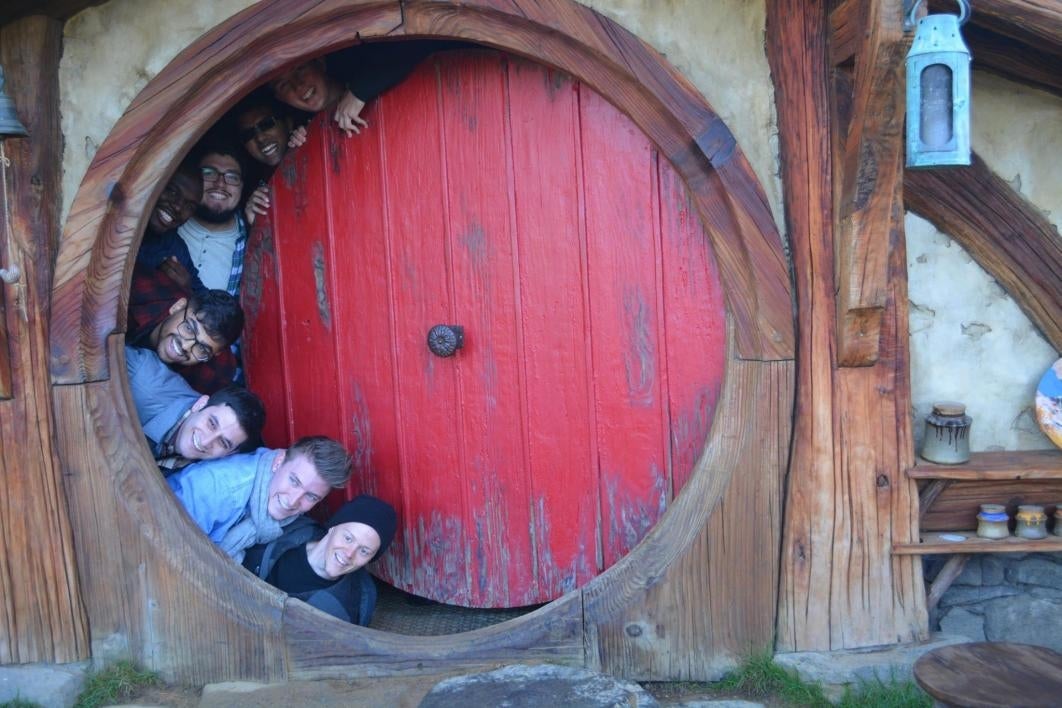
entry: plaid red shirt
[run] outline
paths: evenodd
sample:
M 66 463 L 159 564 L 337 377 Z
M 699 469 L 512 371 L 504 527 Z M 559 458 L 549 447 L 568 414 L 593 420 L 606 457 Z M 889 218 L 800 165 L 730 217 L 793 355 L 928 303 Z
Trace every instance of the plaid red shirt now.
M 126 340 L 127 345 L 143 348 L 152 348 L 149 337 L 155 328 L 169 316 L 169 308 L 179 299 L 190 295 L 161 271 L 138 264 L 134 269 L 130 291 Z M 238 369 L 236 357 L 230 349 L 224 349 L 209 361 L 191 366 L 179 366 L 171 367 L 178 373 L 199 393 L 209 395 L 233 383 Z

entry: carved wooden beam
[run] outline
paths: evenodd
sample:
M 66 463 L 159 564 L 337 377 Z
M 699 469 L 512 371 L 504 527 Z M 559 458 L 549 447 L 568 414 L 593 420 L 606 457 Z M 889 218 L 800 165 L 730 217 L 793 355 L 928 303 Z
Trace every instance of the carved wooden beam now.
M 887 285 L 886 279 L 890 233 L 902 215 L 897 199 L 897 185 L 902 178 L 904 99 L 904 59 L 911 39 L 902 32 L 903 9 L 901 0 L 869 0 L 864 3 L 864 33 L 855 57 L 855 75 L 850 124 L 834 188 L 839 193 L 835 223 L 837 276 L 837 363 L 842 366 L 869 366 L 878 360 L 881 320 L 885 304 Z
M 865 28 L 864 11 L 864 3 L 860 0 L 842 0 L 829 14 L 829 36 L 828 43 L 830 62 L 834 67 L 840 65 L 853 57 L 860 45 L 861 35 Z
M 962 29 L 963 36 L 971 51 L 974 69 L 994 73 L 1010 80 L 1062 96 L 1062 2 L 1058 0 L 976 0 L 970 20 Z M 929 4 L 930 12 L 955 14 L 958 10 L 953 0 L 932 0 Z
M 1007 291 L 1055 349 L 1062 350 L 1062 244 L 1056 229 L 1039 210 L 990 169 L 978 155 L 973 154 L 971 167 L 949 170 L 907 171 L 904 176 L 904 198 L 907 208 L 931 222 L 936 228 L 954 238 Z

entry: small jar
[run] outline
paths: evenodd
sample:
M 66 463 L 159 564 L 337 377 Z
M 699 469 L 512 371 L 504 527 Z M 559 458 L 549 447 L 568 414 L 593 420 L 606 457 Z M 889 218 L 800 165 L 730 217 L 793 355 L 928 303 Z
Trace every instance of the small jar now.
M 932 413 L 926 418 L 922 452 L 921 456 L 928 461 L 940 464 L 962 464 L 970 460 L 969 431 L 973 420 L 965 414 L 965 405 L 957 402 L 939 402 L 934 404 Z
M 1008 525 L 1009 517 L 1003 504 L 981 504 L 980 512 L 977 516 L 978 521 L 977 536 L 981 538 L 992 539 L 1008 538 L 1010 534 Z
M 1056 509 L 1053 516 L 1054 520 L 1053 535 L 1062 537 L 1062 501 L 1056 505 Z
M 1017 522 L 1015 531 L 1015 535 L 1022 538 L 1033 540 L 1046 538 L 1046 516 L 1043 505 L 1020 505 L 1016 517 Z

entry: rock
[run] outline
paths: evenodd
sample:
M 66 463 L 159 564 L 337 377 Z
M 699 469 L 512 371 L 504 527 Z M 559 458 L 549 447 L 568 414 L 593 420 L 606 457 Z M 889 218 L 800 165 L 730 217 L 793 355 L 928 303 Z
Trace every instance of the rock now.
M 89 662 L 81 662 L 74 664 L 32 664 L 0 666 L 0 704 L 19 699 L 36 703 L 46 708 L 69 708 L 83 689 Z
M 1003 560 L 994 555 L 985 555 L 980 560 L 981 577 L 982 585 L 989 586 L 1002 584 L 1005 580 Z
M 1025 596 L 1010 599 L 993 601 L 987 604 L 985 610 L 985 635 L 991 641 L 1007 641 L 1040 645 L 1048 647 L 1057 651 L 1062 651 L 1062 602 Z
M 660 704 L 638 684 L 582 669 L 555 665 L 544 664 L 540 665 L 510 665 L 493 671 L 450 678 L 439 683 L 431 690 L 420 704 L 421 708 L 449 708 L 456 705 L 479 706 L 495 706 L 503 708 L 550 706 L 570 708 L 610 708 L 620 706 L 654 708 Z
M 991 586 L 973 587 L 967 586 L 957 587 L 953 586 L 942 596 L 939 604 L 941 608 L 985 602 L 999 598 L 1015 596 L 1021 594 L 1020 589 L 1007 585 L 1002 586 Z
M 1054 588 L 1062 588 L 1062 566 L 1042 556 L 1033 556 L 1024 560 L 1007 571 L 1007 581 Z
M 825 684 L 824 688 L 830 696 L 829 687 L 877 681 L 885 682 L 911 680 L 911 669 L 915 661 L 924 653 L 943 646 L 968 641 L 963 637 L 935 634 L 929 641 L 917 643 L 885 646 L 866 649 L 828 652 L 797 652 L 776 654 L 774 659 L 777 664 L 796 671 L 804 681 Z
M 969 560 L 958 577 L 953 582 L 953 586 L 982 586 L 982 576 L 981 559 L 974 557 Z
M 968 638 L 972 641 L 986 641 L 984 617 L 962 608 L 953 608 L 940 618 L 940 627 L 942 632 L 949 635 L 956 635 Z

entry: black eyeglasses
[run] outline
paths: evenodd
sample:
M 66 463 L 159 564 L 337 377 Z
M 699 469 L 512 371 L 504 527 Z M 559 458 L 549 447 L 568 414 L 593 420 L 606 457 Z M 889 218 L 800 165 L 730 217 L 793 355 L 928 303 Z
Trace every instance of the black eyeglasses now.
M 212 182 L 216 181 L 221 177 L 226 184 L 234 186 L 242 185 L 242 175 L 236 171 L 221 171 L 213 167 L 204 166 L 200 168 L 202 177 L 205 182 Z
M 260 134 L 273 129 L 277 126 L 278 120 L 273 116 L 265 116 L 249 127 L 239 130 L 238 135 L 240 142 L 244 143 L 248 142 Z
M 188 307 L 186 304 L 183 318 L 177 327 L 177 333 L 182 339 L 194 342 L 191 348 L 191 354 L 198 362 L 205 362 L 211 359 L 214 355 L 214 350 L 209 346 L 198 339 L 198 326 L 196 322 L 192 320 L 188 320 Z

